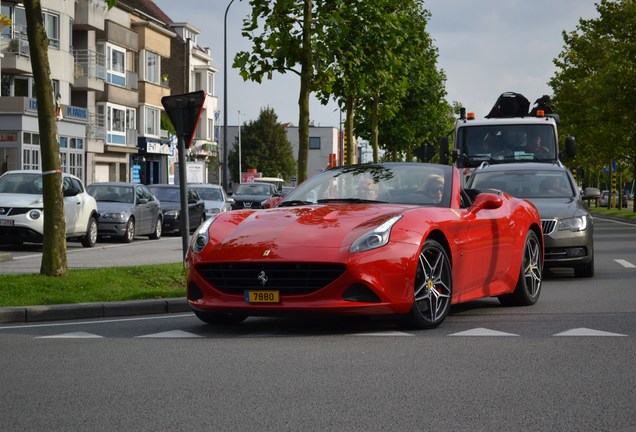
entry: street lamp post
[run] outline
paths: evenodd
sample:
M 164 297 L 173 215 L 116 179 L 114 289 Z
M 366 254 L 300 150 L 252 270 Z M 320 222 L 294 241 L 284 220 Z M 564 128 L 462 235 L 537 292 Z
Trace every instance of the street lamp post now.
M 240 113 L 240 109 L 238 112 L 238 163 L 239 179 L 239 183 L 242 182 L 242 176 L 241 155 L 241 130 Z
M 227 17 L 229 9 L 234 0 L 231 0 L 226 9 L 224 19 L 224 106 L 223 129 L 223 188 L 227 191 L 229 191 L 229 174 L 228 153 L 229 155 L 228 146 L 227 132 L 228 114 L 227 115 L 228 108 L 228 103 L 227 78 L 228 74 L 227 57 Z

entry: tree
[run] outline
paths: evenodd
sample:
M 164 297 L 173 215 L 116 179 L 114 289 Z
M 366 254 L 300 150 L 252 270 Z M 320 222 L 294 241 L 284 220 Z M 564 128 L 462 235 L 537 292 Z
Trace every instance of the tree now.
M 636 2 L 632 0 L 601 0 L 596 6 L 600 17 L 587 20 L 581 19 L 575 31 L 562 33 L 565 45 L 554 64 L 559 68 L 549 83 L 554 91 L 554 100 L 557 105 L 562 121 L 561 134 L 576 134 L 578 149 L 575 164 L 592 168 L 585 171 L 599 171 L 605 165 L 615 161 L 627 161 L 632 167 L 632 174 L 636 179 L 636 131 L 633 126 L 632 114 L 636 107 L 636 37 Z
M 276 177 L 280 174 L 287 180 L 296 174 L 296 169 L 292 146 L 287 137 L 286 129 L 278 121 L 277 116 L 272 108 L 261 109 L 259 119 L 244 124 L 241 130 L 241 168 L 255 168 L 266 177 Z M 229 165 L 232 178 L 235 182 L 240 182 L 238 171 L 239 146 L 235 144 L 229 154 Z
M 65 233 L 64 203 L 62 193 L 62 186 L 61 165 L 54 99 L 48 52 L 49 41 L 44 28 L 41 4 L 40 0 L 32 0 L 24 2 L 27 25 L 27 34 L 34 82 L 36 93 L 43 177 L 43 191 L 44 227 L 43 252 L 40 273 L 49 276 L 63 276 L 68 273 L 67 260 L 67 249 Z M 110 8 L 115 4 L 117 0 L 106 0 Z
M 252 11 L 251 15 L 244 23 L 242 35 L 253 43 L 251 52 L 239 52 L 235 57 L 233 66 L 238 67 L 244 80 L 252 80 L 260 83 L 265 78 L 271 79 L 274 72 L 282 73 L 291 72 L 300 76 L 299 107 L 299 118 L 298 179 L 299 183 L 306 180 L 309 143 L 309 95 L 324 84 L 320 64 L 316 59 L 320 57 L 315 48 L 315 41 L 320 39 L 322 25 L 319 10 L 324 0 L 250 0 Z M 255 33 L 262 23 L 261 34 Z

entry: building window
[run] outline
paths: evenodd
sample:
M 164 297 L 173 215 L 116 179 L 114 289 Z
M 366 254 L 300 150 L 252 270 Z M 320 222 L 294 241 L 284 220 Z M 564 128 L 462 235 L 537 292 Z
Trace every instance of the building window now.
M 309 149 L 313 149 L 317 150 L 321 149 L 321 138 L 319 137 L 309 137 Z
M 107 103 L 102 103 L 97 105 L 98 113 L 102 111 L 105 104 L 106 118 L 106 142 L 109 144 L 126 145 L 126 129 L 135 129 L 136 127 L 135 109 L 119 105 Z
M 208 95 L 213 96 L 214 94 L 215 85 L 214 80 L 214 74 L 210 72 L 207 74 L 208 78 L 207 91 Z
M 43 20 L 46 34 L 49 40 L 49 46 L 58 50 L 60 46 L 59 33 L 59 15 L 52 13 L 48 11 L 43 11 Z
M 160 110 L 156 108 L 146 106 L 144 109 L 144 132 L 146 136 L 152 135 L 153 136 L 159 136 L 160 124 Z
M 160 55 L 150 51 L 146 51 L 144 56 L 145 60 L 144 64 L 145 68 L 145 80 L 153 83 L 158 84 L 160 76 Z
M 107 43 L 98 45 L 98 51 L 106 56 L 107 68 L 107 81 L 108 83 L 124 87 L 126 86 L 126 50 L 111 44 Z

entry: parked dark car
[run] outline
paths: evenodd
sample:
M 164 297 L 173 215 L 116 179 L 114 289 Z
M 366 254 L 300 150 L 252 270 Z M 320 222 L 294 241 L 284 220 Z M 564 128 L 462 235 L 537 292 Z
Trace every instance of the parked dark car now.
M 261 209 L 266 208 L 265 204 L 274 197 L 280 197 L 280 193 L 274 184 L 266 183 L 243 183 L 238 186 L 232 196 L 234 202 L 232 205 L 232 209 Z
M 482 191 L 489 189 L 497 189 L 519 198 L 527 199 L 537 207 L 541 218 L 545 250 L 545 267 L 572 267 L 576 277 L 592 277 L 594 272 L 593 219 L 582 199 L 597 199 L 601 192 L 596 188 L 586 188 L 582 196 L 569 170 L 561 164 L 535 163 L 506 164 L 483 165 L 476 169 L 467 182 L 466 189 Z
M 160 201 L 163 214 L 163 232 L 178 234 L 181 232 L 181 210 L 180 185 L 161 184 L 147 185 L 147 187 Z M 197 229 L 200 224 L 206 220 L 205 209 L 205 203 L 196 190 L 188 186 L 187 189 L 187 197 L 189 217 L 189 228 L 191 232 Z
M 162 232 L 163 218 L 160 203 L 153 193 L 141 184 L 118 182 L 105 182 L 101 183 L 93 183 L 87 187 L 87 192 L 96 199 L 99 216 L 98 223 L 98 237 L 115 237 L 124 242 L 132 242 L 135 236 L 147 235 L 151 239 L 160 239 Z

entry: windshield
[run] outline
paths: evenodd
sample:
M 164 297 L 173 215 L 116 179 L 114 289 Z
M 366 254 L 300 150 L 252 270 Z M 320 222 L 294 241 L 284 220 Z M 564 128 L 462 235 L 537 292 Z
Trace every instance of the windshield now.
M 567 174 L 563 171 L 527 171 L 476 172 L 470 186 L 472 188 L 482 190 L 490 188 L 502 190 L 516 197 L 525 199 L 540 198 L 571 198 L 575 196 L 575 192 Z
M 369 164 L 345 166 L 331 169 L 312 177 L 301 184 L 293 190 L 279 203 L 279 207 L 308 204 L 342 202 L 347 203 L 358 202 L 371 203 L 376 202 L 438 206 L 449 207 L 452 171 L 450 166 L 431 164 L 407 163 L 388 163 L 386 164 Z
M 199 194 L 203 200 L 210 201 L 223 201 L 223 197 L 221 192 L 219 189 L 213 188 L 194 188 Z
M 480 165 L 482 161 L 495 162 L 542 161 L 557 161 L 557 146 L 553 127 L 549 124 L 521 125 L 512 125 L 482 126 L 460 127 L 457 132 L 457 139 L 460 155 L 458 162 L 459 167 L 475 167 Z
M 149 187 L 149 188 L 155 195 L 160 201 L 173 202 L 180 202 L 180 191 L 179 187 L 162 188 L 160 187 L 155 188 Z
M 235 195 L 254 195 L 269 196 L 271 195 L 272 187 L 268 184 L 261 184 L 251 183 L 249 184 L 242 184 L 238 186 L 235 192 Z
M 87 193 L 92 196 L 98 201 L 105 202 L 134 203 L 134 192 L 132 187 L 127 186 L 103 185 L 94 184 L 87 186 Z
M 27 194 L 42 195 L 42 175 L 38 172 L 33 173 L 10 173 L 0 177 L 0 193 L 8 193 Z

